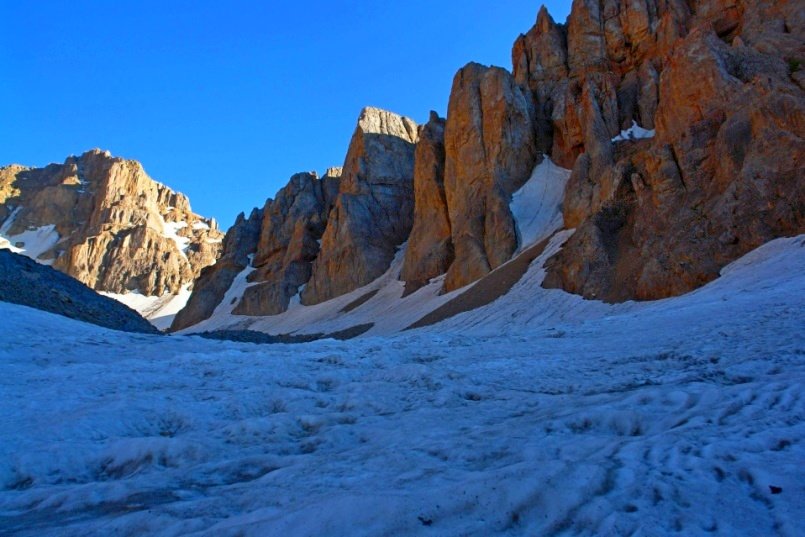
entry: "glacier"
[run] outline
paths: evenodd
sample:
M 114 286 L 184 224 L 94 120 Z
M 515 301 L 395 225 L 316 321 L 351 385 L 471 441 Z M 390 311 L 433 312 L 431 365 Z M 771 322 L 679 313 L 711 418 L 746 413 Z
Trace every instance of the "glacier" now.
M 17 305 L 0 305 L 0 535 L 480 535 L 800 535 L 805 534 L 805 292 L 805 236 L 775 240 L 726 267 L 718 279 L 692 293 L 672 299 L 612 306 L 551 290 L 537 292 L 542 260 L 536 259 L 527 278 L 495 302 L 427 328 L 345 341 L 324 340 L 298 345 L 262 345 L 206 340 L 196 336 L 154 336 L 117 333 Z

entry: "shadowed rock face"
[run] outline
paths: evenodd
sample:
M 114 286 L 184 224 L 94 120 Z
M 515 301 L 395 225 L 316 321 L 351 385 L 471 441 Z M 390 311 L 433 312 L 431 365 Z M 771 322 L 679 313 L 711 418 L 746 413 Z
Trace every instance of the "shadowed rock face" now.
M 175 331 L 187 328 L 211 317 L 216 308 L 220 304 L 237 275 L 249 266 L 250 260 L 257 248 L 263 217 L 263 211 L 255 208 L 247 219 L 242 212 L 237 218 L 235 223 L 227 232 L 223 242 L 223 253 L 216 264 L 205 268 L 194 285 L 193 293 L 185 307 L 176 315 L 170 329 Z
M 313 262 L 319 252 L 319 242 L 324 231 L 331 206 L 328 202 L 328 194 L 326 187 L 334 177 L 329 177 L 319 180 L 315 174 L 303 173 L 292 176 L 288 185 L 279 192 L 274 200 L 269 200 L 263 211 L 263 220 L 253 265 L 256 269 L 247 280 L 255 284 L 247 288 L 234 313 L 241 315 L 274 315 L 287 310 L 290 300 L 310 278 Z M 333 169 L 328 173 L 338 173 Z
M 40 264 L 24 256 L 0 249 L 0 301 L 23 305 L 115 330 L 153 334 L 160 333 L 134 311 L 112 299 L 98 294 L 80 282 L 51 268 Z
M 415 149 L 414 194 L 415 199 L 414 224 L 409 239 L 400 278 L 407 283 L 407 291 L 412 292 L 426 283 L 430 279 L 445 273 L 454 259 L 454 251 L 444 183 L 445 152 L 444 143 L 445 120 L 439 117 L 435 112 L 431 112 L 430 121 L 419 129 L 419 140 Z
M 530 101 L 509 73 L 502 69 L 472 63 L 461 69 L 455 76 L 451 93 L 445 130 L 445 191 L 455 255 L 445 281 L 445 290 L 450 291 L 471 283 L 509 259 L 518 246 L 515 225 L 509 207 L 511 194 L 521 187 L 529 177 L 538 157 Z
M 286 311 L 291 299 L 310 278 L 312 263 L 319 251 L 319 241 L 327 223 L 327 219 L 337 195 L 342 168 L 330 168 L 320 180 L 315 173 L 300 173 L 293 176 L 285 187 L 272 199 L 267 200 L 263 209 L 254 209 L 248 219 L 242 213 L 224 239 L 224 253 L 216 264 L 204 270 L 187 305 L 177 316 L 171 328 L 174 331 L 187 328 L 211 317 L 238 274 L 250 267 L 254 268 L 247 280 L 250 284 L 234 303 L 226 305 L 236 315 L 264 316 L 277 314 Z
M 555 103 L 561 102 L 565 90 L 568 71 L 566 33 L 565 28 L 555 23 L 544 6 L 540 9 L 536 24 L 527 34 L 519 36 L 515 43 L 512 54 L 515 78 L 518 84 L 529 90 L 534 101 L 534 119 L 538 150 L 544 153 L 551 152 L 553 141 L 553 133 L 552 114 Z
M 563 250 L 548 262 L 546 285 L 605 300 L 654 299 L 685 293 L 717 277 L 720 267 L 773 238 L 805 232 L 805 178 L 801 172 L 805 143 L 805 103 L 801 71 L 789 58 L 801 58 L 805 52 L 805 22 L 795 2 L 697 2 L 693 12 L 685 2 L 641 2 L 624 8 L 617 2 L 575 1 L 567 28 L 567 81 L 548 78 L 549 87 L 568 89 L 554 91 L 551 101 L 540 96 L 540 85 L 548 70 L 538 68 L 539 62 L 514 62 L 518 79 L 534 90 L 535 100 L 551 109 L 554 158 L 571 160 L 579 152 L 564 197 L 565 226 L 578 228 Z M 634 121 L 657 132 L 651 140 L 611 142 L 611 137 Z M 557 30 L 541 14 L 542 21 L 515 46 L 515 52 L 529 42 L 560 42 L 545 36 Z M 562 47 L 558 44 L 552 57 L 561 56 Z
M 658 95 L 657 59 L 664 56 L 678 37 L 684 34 L 690 11 L 684 0 L 632 2 L 627 4 L 614 0 L 575 0 L 566 26 L 556 24 L 544 7 L 540 10 L 536 24 L 530 31 L 517 39 L 513 49 L 514 76 L 519 84 L 530 89 L 535 104 L 537 134 L 541 151 L 549 149 L 553 161 L 566 168 L 573 168 L 576 158 L 582 153 L 590 150 L 590 130 L 597 121 L 603 138 L 609 139 L 630 126 L 633 119 L 647 129 L 653 128 Z
M 213 220 L 205 219 L 193 213 L 186 197 L 152 180 L 138 162 L 113 157 L 107 152 L 92 150 L 78 157 L 70 157 L 61 165 L 53 164 L 39 170 L 13 166 L 0 169 L 0 221 L 7 236 L 14 237 L 30 229 L 53 225 L 59 241 L 38 256 L 38 260 L 72 276 L 96 290 L 122 294 L 134 290 L 150 296 L 177 293 L 183 285 L 191 283 L 204 267 L 214 262 L 220 251 L 221 235 Z M 185 244 L 180 246 L 174 237 Z
M 398 246 L 407 239 L 413 223 L 414 201 L 413 183 L 414 169 L 414 152 L 418 126 L 411 120 L 376 108 L 366 108 L 362 112 L 346 157 L 338 195 L 321 242 L 321 252 L 313 264 L 312 275 L 301 296 L 302 303 L 308 305 L 319 303 L 351 291 L 374 280 L 387 270 Z

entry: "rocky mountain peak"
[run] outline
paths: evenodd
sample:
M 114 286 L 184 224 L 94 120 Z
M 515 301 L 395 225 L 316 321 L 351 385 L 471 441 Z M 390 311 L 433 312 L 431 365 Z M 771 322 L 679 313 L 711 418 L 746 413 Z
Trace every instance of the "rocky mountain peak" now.
M 416 143 L 417 128 L 417 124 L 411 119 L 380 108 L 370 107 L 365 107 L 361 112 L 359 118 L 357 128 L 365 134 L 375 134 L 393 136 L 407 141 L 410 143 Z
M 96 290 L 118 295 L 134 292 L 147 296 L 159 297 L 177 294 L 182 288 L 190 285 L 204 267 L 214 262 L 220 252 L 222 235 L 214 221 L 193 213 L 187 198 L 150 178 L 139 162 L 114 157 L 107 151 L 94 149 L 77 156 L 68 157 L 63 164 L 52 164 L 42 168 L 5 167 L 0 170 L 0 233 L 7 246 L 70 275 Z
M 415 144 L 417 137 L 417 125 L 413 120 L 390 112 L 370 107 L 362 110 L 348 150 L 340 182 L 340 188 L 321 240 L 321 252 L 313 263 L 311 278 L 301 294 L 303 304 L 315 304 L 346 293 L 370 282 L 385 272 L 394 256 L 397 247 L 407 239 L 413 223 L 414 201 L 413 185 Z
M 786 60 L 803 54 L 801 12 L 789 2 L 725 2 L 714 0 L 693 3 L 648 1 L 628 4 L 580 0 L 573 2 L 567 28 L 569 78 L 549 78 L 550 95 L 541 90 L 540 72 L 522 77 L 548 121 L 541 132 L 552 137 L 552 157 L 574 168 L 564 196 L 565 226 L 577 229 L 562 251 L 550 261 L 546 284 L 595 298 L 614 300 L 659 298 L 686 292 L 716 277 L 721 266 L 775 237 L 803 231 L 803 215 L 795 207 L 805 204 L 802 174 L 796 164 L 805 150 L 802 124 L 783 119 L 805 116 L 803 91 Z
M 445 290 L 454 290 L 473 282 L 509 259 L 518 246 L 515 225 L 508 206 L 512 195 L 529 177 L 538 159 L 538 150 L 532 122 L 534 105 L 511 74 L 502 68 L 470 63 L 456 74 L 451 92 L 445 129 L 445 195 L 455 253 L 455 257 L 446 275 Z

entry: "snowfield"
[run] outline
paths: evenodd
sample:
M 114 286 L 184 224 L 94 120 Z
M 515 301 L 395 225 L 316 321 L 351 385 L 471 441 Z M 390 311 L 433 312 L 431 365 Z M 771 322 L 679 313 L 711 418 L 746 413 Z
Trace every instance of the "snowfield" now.
M 420 535 L 805 535 L 805 236 L 774 241 L 727 267 L 720 279 L 687 296 L 649 303 L 608 306 L 553 290 L 531 295 L 543 258 L 536 259 L 526 279 L 494 303 L 425 329 L 340 342 L 329 339 L 302 345 L 250 345 L 181 336 L 165 337 L 116 333 L 19 306 L 0 303 L 0 535 L 243 535 L 247 536 Z
M 136 311 L 158 329 L 164 331 L 170 328 L 171 323 L 180 310 L 185 307 L 192 293 L 192 284 L 185 284 L 176 295 L 168 293 L 162 296 L 146 296 L 137 291 L 121 294 L 110 293 L 101 291 L 99 294 L 115 300 Z

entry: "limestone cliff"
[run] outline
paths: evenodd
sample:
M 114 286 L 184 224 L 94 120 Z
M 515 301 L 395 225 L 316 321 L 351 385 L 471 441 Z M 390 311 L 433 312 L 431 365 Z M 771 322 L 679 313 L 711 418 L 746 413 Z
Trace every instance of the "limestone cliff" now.
M 533 169 L 538 157 L 532 120 L 533 114 L 529 101 L 510 73 L 500 68 L 469 64 L 456 74 L 450 97 L 445 133 L 445 190 L 455 254 L 455 258 L 447 273 L 445 289 L 450 291 L 471 283 L 508 260 L 518 247 L 515 224 L 508 206 L 512 194 L 525 183 Z
M 211 317 L 218 306 L 225 307 L 230 313 L 241 297 L 237 297 L 235 303 L 222 304 L 225 295 L 238 275 L 249 267 L 257 248 L 264 211 L 255 208 L 247 219 L 242 212 L 237 218 L 235 223 L 227 232 L 223 242 L 223 253 L 216 263 L 203 269 L 199 278 L 195 281 L 193 293 L 184 308 L 175 316 L 170 330 L 180 330 L 194 325 Z
M 323 235 L 332 203 L 325 187 L 334 177 L 328 176 L 321 180 L 313 173 L 301 173 L 293 176 L 288 185 L 281 190 L 274 199 L 267 202 L 263 211 L 263 219 L 253 264 L 256 269 L 248 278 L 254 284 L 247 288 L 234 313 L 244 315 L 270 315 L 280 313 L 287 309 L 291 298 L 298 294 L 300 287 L 306 284 L 311 276 L 313 262 L 319 253 L 319 243 Z M 334 169 L 328 173 L 338 173 Z
M 563 250 L 549 262 L 547 285 L 606 300 L 652 299 L 684 293 L 716 277 L 721 266 L 775 237 L 805 232 L 805 179 L 801 170 L 805 149 L 805 101 L 799 64 L 805 48 L 805 25 L 797 2 L 779 1 L 632 2 L 576 0 L 566 26 L 557 26 L 543 9 L 533 29 L 516 41 L 513 54 L 516 80 L 529 89 L 538 112 L 537 133 L 545 148 L 550 144 L 553 159 L 573 168 L 564 201 L 565 226 L 578 229 Z
M 407 240 L 413 223 L 414 205 L 413 179 L 414 173 L 414 152 L 418 126 L 410 119 L 375 108 L 366 108 L 362 112 L 347 153 L 340 184 L 339 192 L 322 238 L 321 252 L 313 264 L 311 278 L 301 295 L 302 304 L 316 304 L 353 290 L 372 281 L 387 270 L 397 247 Z
M 419 127 L 418 140 L 415 152 L 414 183 L 414 193 L 415 205 L 413 227 L 410 235 L 400 278 L 407 283 L 406 290 L 412 292 L 433 278 L 445 273 L 455 257 L 445 191 L 444 180 L 445 154 L 444 140 L 445 120 L 432 111 L 428 123 Z

